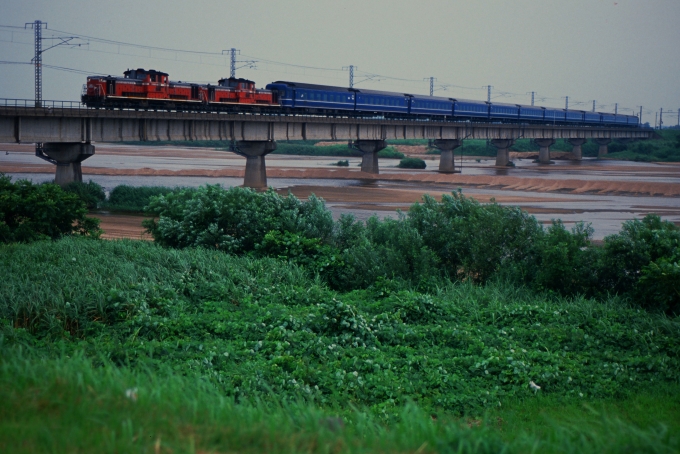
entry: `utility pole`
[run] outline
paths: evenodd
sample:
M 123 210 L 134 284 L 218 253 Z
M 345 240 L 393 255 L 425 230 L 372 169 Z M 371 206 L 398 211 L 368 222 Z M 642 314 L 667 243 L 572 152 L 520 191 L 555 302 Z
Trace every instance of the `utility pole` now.
M 566 96 L 565 99 L 565 110 L 568 110 L 568 106 L 569 96 Z
M 593 100 L 593 103 L 592 112 L 595 112 L 596 110 L 596 100 Z
M 494 87 L 490 85 L 486 85 L 488 86 L 484 86 L 481 88 L 487 88 L 487 102 L 490 102 L 491 96 L 491 89 Z
M 230 78 L 236 78 L 236 70 L 244 67 L 255 68 L 257 61 L 236 61 L 236 55 L 240 55 L 240 50 L 232 48 L 228 50 L 222 50 L 222 54 L 229 51 L 230 57 Z M 236 65 L 238 63 L 245 63 L 241 67 L 237 68 Z
M 677 126 L 680 127 L 680 109 L 678 109 L 678 122 Z
M 639 118 L 640 124 L 641 126 L 642 124 L 642 110 L 643 106 L 640 106 Z
M 235 78 L 236 64 L 236 52 L 241 52 L 236 50 L 238 49 L 232 48 L 230 50 L 230 78 Z
M 30 23 L 25 23 L 25 28 L 30 27 L 34 29 L 34 33 L 35 41 L 34 45 L 35 51 L 35 55 L 32 61 L 35 66 L 35 107 L 42 107 L 42 54 L 46 51 L 61 45 L 78 46 L 82 44 L 72 44 L 69 42 L 75 39 L 80 39 L 77 37 L 64 37 L 42 38 L 42 32 L 43 28 L 47 29 L 47 23 L 37 20 Z M 55 40 L 60 41 L 45 49 L 42 48 L 42 40 Z
M 659 128 L 661 131 L 663 123 L 662 117 L 663 115 L 663 108 L 660 108 L 659 119 Z
M 618 115 L 618 103 L 615 103 L 615 115 Z
M 531 94 L 531 106 L 535 106 L 534 105 L 535 92 L 533 91 L 531 92 L 527 92 L 524 94 Z
M 32 23 L 26 23 L 25 28 L 30 25 L 34 29 L 35 41 L 34 48 L 35 46 L 35 55 L 33 59 L 35 70 L 35 107 L 41 107 L 42 103 L 42 33 L 43 25 L 46 29 L 47 23 L 37 20 Z
M 353 65 L 350 65 L 346 67 L 341 68 L 344 70 L 349 70 L 349 88 L 353 88 L 354 82 L 354 69 L 357 68 Z
M 425 78 L 422 80 L 429 80 L 430 84 L 430 96 L 433 96 L 434 90 L 434 81 L 437 79 L 434 77 L 428 77 L 430 78 Z

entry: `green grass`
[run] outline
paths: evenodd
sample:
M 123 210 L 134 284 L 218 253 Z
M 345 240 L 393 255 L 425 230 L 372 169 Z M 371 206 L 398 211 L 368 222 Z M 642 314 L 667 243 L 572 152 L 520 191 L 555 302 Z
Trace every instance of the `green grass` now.
M 334 411 L 299 401 L 264 401 L 237 404 L 203 381 L 180 376 L 169 371 L 160 373 L 114 366 L 105 361 L 96 366 L 81 356 L 41 359 L 30 350 L 0 346 L 0 400 L 0 451 L 16 453 L 52 452 L 154 452 L 193 453 L 200 452 L 361 453 L 365 452 L 474 453 L 604 453 L 637 452 L 672 453 L 679 449 L 678 386 L 617 401 L 558 401 L 537 397 L 509 403 L 501 410 L 487 413 L 484 417 L 458 418 L 443 414 L 433 416 L 412 405 L 406 405 L 396 420 L 386 424 L 361 408 Z
M 201 249 L 169 250 L 145 242 L 66 239 L 58 241 L 0 246 L 0 272 L 5 277 L 0 292 L 0 317 L 6 342 L 31 346 L 46 355 L 84 353 L 90 358 L 105 357 L 117 364 L 158 369 L 169 367 L 188 376 L 199 376 L 233 399 L 250 399 L 272 393 L 289 400 L 300 394 L 325 407 L 365 406 L 382 419 L 393 419 L 407 402 L 414 402 L 425 410 L 462 414 L 494 408 L 500 400 L 533 397 L 530 380 L 541 386 L 543 394 L 566 397 L 617 398 L 650 386 L 678 382 L 680 328 L 676 320 L 627 307 L 622 301 L 556 298 L 501 284 L 478 286 L 468 283 L 449 284 L 427 295 L 407 288 L 397 282 L 381 281 L 368 289 L 342 293 L 329 290 L 319 279 L 284 261 L 230 256 L 220 252 Z

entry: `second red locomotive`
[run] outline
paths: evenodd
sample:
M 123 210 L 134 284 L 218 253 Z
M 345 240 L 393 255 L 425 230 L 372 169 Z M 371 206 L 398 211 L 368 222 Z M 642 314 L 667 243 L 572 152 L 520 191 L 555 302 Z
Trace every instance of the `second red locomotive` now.
M 226 78 L 218 80 L 218 85 L 179 82 L 170 81 L 166 72 L 140 69 L 124 71 L 124 78 L 108 76 L 89 76 L 83 89 L 82 102 L 89 107 L 114 108 L 146 108 L 176 110 L 230 110 L 229 106 L 251 107 L 262 106 L 279 106 L 270 90 L 255 89 L 255 82 L 240 78 Z

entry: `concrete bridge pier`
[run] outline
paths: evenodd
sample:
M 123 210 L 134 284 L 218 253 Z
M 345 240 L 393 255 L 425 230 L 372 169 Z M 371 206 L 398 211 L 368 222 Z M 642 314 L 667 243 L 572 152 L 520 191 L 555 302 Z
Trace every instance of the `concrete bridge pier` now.
M 458 139 L 437 139 L 433 141 L 433 146 L 441 151 L 439 170 L 440 173 L 456 173 L 455 168 L 453 152 L 454 150 L 462 145 L 462 140 Z
M 611 139 L 594 139 L 594 142 L 599 145 L 598 155 L 598 159 L 608 154 L 608 144 L 611 143 Z
M 514 139 L 491 139 L 491 144 L 497 148 L 496 166 L 508 166 L 510 162 L 508 149 L 514 144 Z
M 575 160 L 582 160 L 582 145 L 586 143 L 588 139 L 579 138 L 577 139 L 568 139 L 568 141 L 572 146 L 572 158 Z
M 258 189 L 267 187 L 267 181 L 265 160 L 265 156 L 276 149 L 276 141 L 238 141 L 236 153 L 246 157 L 246 164 L 244 182 L 245 187 Z
M 81 162 L 90 157 L 95 153 L 95 148 L 91 143 L 71 142 L 60 143 L 43 143 L 41 147 L 36 149 L 36 155 L 51 162 L 56 165 L 55 179 L 55 183 L 63 187 L 75 181 L 82 182 L 82 173 Z
M 539 153 L 538 164 L 551 164 L 550 157 L 550 152 L 549 147 L 555 144 L 555 139 L 534 139 L 534 141 L 540 148 Z
M 357 140 L 352 144 L 355 148 L 362 152 L 362 158 L 361 171 L 364 172 L 379 175 L 378 152 L 387 147 L 385 140 Z

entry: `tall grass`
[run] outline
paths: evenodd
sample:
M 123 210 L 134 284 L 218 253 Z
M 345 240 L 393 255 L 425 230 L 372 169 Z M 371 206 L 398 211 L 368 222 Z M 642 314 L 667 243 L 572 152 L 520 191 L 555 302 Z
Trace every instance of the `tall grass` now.
M 359 409 L 334 412 L 296 401 L 257 402 L 237 404 L 204 382 L 179 376 L 169 371 L 160 373 L 116 367 L 105 361 L 98 368 L 81 356 L 41 359 L 28 350 L 0 345 L 0 400 L 0 451 L 16 453 L 52 452 L 155 452 L 194 453 L 201 452 L 346 453 L 381 452 L 458 453 L 609 453 L 632 452 L 672 453 L 680 449 L 677 414 L 669 420 L 662 415 L 653 423 L 639 424 L 603 410 L 596 405 L 575 410 L 575 405 L 567 403 L 568 416 L 559 416 L 559 408 L 565 408 L 565 402 L 554 402 L 540 407 L 552 412 L 547 417 L 536 412 L 537 405 L 521 403 L 504 413 L 489 414 L 484 418 L 450 418 L 442 414 L 437 418 L 412 405 L 404 406 L 397 420 L 387 425 Z M 650 418 L 659 410 L 668 410 L 673 405 L 658 405 L 660 395 L 655 395 L 655 404 L 640 411 Z
M 67 240 L 0 247 L 0 272 L 5 278 L 0 290 L 0 314 L 6 343 L 30 345 L 47 355 L 85 351 L 90 358 L 106 357 L 118 364 L 160 369 L 170 366 L 188 376 L 200 377 L 235 399 L 265 398 L 272 392 L 283 399 L 301 395 L 324 406 L 343 408 L 353 405 L 365 406 L 385 420 L 395 418 L 406 403 L 413 401 L 426 410 L 462 414 L 496 406 L 502 399 L 532 397 L 531 380 L 541 386 L 541 394 L 590 398 L 620 397 L 649 386 L 677 381 L 680 361 L 678 321 L 631 308 L 615 298 L 601 302 L 584 298 L 559 298 L 500 283 L 478 286 L 468 282 L 444 285 L 429 294 L 417 292 L 401 281 L 380 280 L 366 290 L 341 293 L 329 290 L 319 278 L 309 275 L 306 270 L 282 260 L 236 257 L 206 249 L 169 250 L 144 242 Z

